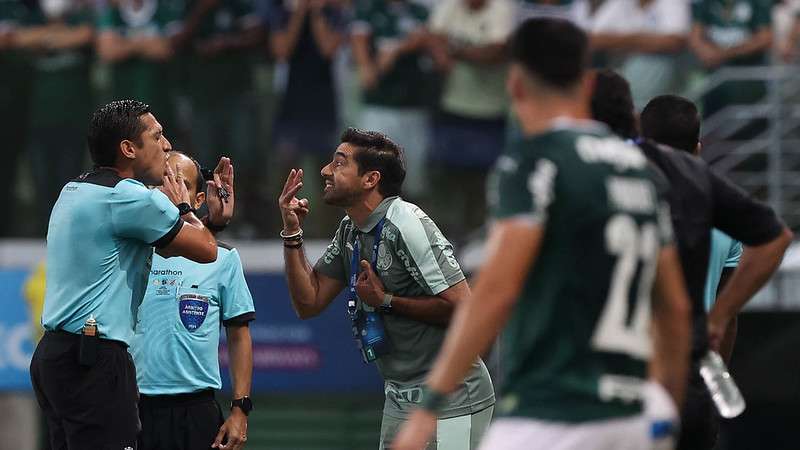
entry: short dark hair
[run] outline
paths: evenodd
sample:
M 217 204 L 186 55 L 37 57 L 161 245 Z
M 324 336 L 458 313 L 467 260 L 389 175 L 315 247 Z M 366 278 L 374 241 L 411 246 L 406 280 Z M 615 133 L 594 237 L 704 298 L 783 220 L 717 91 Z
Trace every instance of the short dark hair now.
M 140 118 L 143 115 L 151 112 L 150 105 L 134 100 L 118 100 L 107 104 L 95 111 L 90 121 L 87 136 L 88 145 L 92 160 L 96 166 L 115 166 L 119 144 L 124 140 L 130 140 L 141 146 L 141 135 L 146 129 Z
M 512 60 L 519 63 L 534 77 L 552 87 L 563 90 L 570 88 L 580 81 L 588 65 L 589 56 L 587 35 L 573 23 L 566 20 L 554 18 L 531 18 L 522 23 L 512 36 L 510 43 L 510 52 Z
M 638 135 L 631 91 L 628 81 L 623 77 L 614 71 L 609 69 L 596 70 L 594 91 L 591 100 L 591 110 L 593 119 L 608 125 L 612 132 L 624 139 L 635 139 Z
M 647 138 L 674 148 L 694 153 L 700 140 L 700 131 L 701 125 L 699 112 L 695 104 L 686 98 L 674 95 L 662 95 L 652 99 L 645 107 L 641 114 L 641 124 L 643 137 Z
M 381 175 L 377 190 L 385 197 L 400 195 L 402 186 L 406 173 L 402 148 L 385 135 L 375 131 L 368 131 L 350 127 L 345 130 L 341 136 L 341 143 L 348 143 L 358 148 L 354 153 L 354 159 L 358 165 L 360 175 L 368 171 L 378 171 Z

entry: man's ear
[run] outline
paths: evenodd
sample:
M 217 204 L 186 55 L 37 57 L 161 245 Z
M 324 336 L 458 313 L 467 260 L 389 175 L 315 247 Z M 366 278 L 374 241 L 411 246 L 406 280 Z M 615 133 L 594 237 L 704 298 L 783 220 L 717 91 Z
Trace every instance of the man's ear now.
M 124 140 L 120 142 L 119 147 L 121 154 L 123 158 L 131 160 L 136 159 L 136 151 L 135 146 L 133 142 L 129 140 Z
M 522 74 L 520 70 L 516 65 L 512 65 L 506 82 L 506 89 L 510 98 L 515 99 L 521 99 L 526 97 L 524 76 Z
M 580 80 L 579 86 L 581 98 L 587 99 L 588 102 L 590 102 L 594 93 L 596 85 L 596 71 L 592 70 L 587 70 Z
M 377 187 L 380 181 L 381 175 L 379 171 L 369 171 L 363 179 L 362 183 L 363 187 L 367 190 Z
M 195 197 L 195 201 L 193 207 L 196 209 L 200 208 L 202 205 L 206 200 L 206 194 L 203 192 L 198 192 Z

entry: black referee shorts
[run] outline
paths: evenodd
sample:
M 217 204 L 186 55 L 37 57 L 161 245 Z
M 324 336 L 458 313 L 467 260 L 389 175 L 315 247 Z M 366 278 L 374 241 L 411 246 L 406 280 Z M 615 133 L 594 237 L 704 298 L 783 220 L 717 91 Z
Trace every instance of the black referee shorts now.
M 48 425 L 51 450 L 95 449 L 112 450 L 135 450 L 137 437 L 140 427 L 137 408 L 138 395 L 134 365 L 125 345 L 121 342 L 99 339 L 96 363 L 89 367 L 79 365 L 78 358 L 80 335 L 60 331 L 46 333 L 37 346 L 32 358 L 30 370 L 33 388 Z
M 720 420 L 712 399 L 696 365 L 692 364 L 690 369 L 691 373 L 686 395 L 686 399 L 681 418 L 681 433 L 676 450 L 710 450 L 715 447 L 718 437 Z
M 215 399 L 213 390 L 205 390 L 194 393 L 171 395 L 142 395 L 140 400 L 139 407 L 142 429 L 139 440 L 139 450 L 201 450 L 210 449 L 224 421 L 223 413 L 218 403 Z

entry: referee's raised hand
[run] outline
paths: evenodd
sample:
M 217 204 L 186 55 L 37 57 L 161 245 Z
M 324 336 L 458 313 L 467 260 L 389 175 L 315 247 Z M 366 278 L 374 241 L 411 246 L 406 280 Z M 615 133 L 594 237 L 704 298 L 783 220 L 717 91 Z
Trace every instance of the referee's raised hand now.
M 234 215 L 235 196 L 234 187 L 234 170 L 233 165 L 230 159 L 226 157 L 222 157 L 219 162 L 213 173 L 213 180 L 207 180 L 207 186 L 208 194 L 206 198 L 206 202 L 209 210 L 209 219 L 210 223 L 216 226 L 224 226 L 228 224 Z
M 191 204 L 187 187 L 183 181 L 182 176 L 176 175 L 170 166 L 166 164 L 166 168 L 162 184 L 159 188 L 170 200 L 176 206 L 182 203 L 187 203 Z
M 303 186 L 303 169 L 292 169 L 288 177 L 282 192 L 278 199 L 278 203 L 280 208 L 284 226 L 284 231 L 289 232 L 294 232 L 300 229 L 303 220 L 310 210 L 309 199 L 299 199 L 295 196 Z

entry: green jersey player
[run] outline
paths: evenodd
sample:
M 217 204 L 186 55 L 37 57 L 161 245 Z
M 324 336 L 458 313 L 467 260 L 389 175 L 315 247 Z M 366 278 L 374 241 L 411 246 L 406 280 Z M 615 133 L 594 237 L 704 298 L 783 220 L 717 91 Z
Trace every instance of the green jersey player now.
M 613 135 L 602 125 L 588 120 L 592 76 L 586 70 L 587 36 L 569 22 L 557 19 L 530 19 L 520 26 L 511 43 L 512 64 L 507 85 L 524 136 L 512 141 L 496 166 L 489 194 L 494 217 L 485 260 L 472 294 L 456 314 L 443 347 L 427 379 L 420 410 L 414 412 L 396 439 L 393 450 L 417 450 L 425 445 L 442 401 L 478 354 L 487 348 L 503 324 L 505 385 L 497 406 L 498 420 L 490 427 L 481 449 L 642 449 L 671 444 L 671 430 L 685 386 L 689 344 L 688 302 L 671 235 L 668 209 L 643 153 Z

